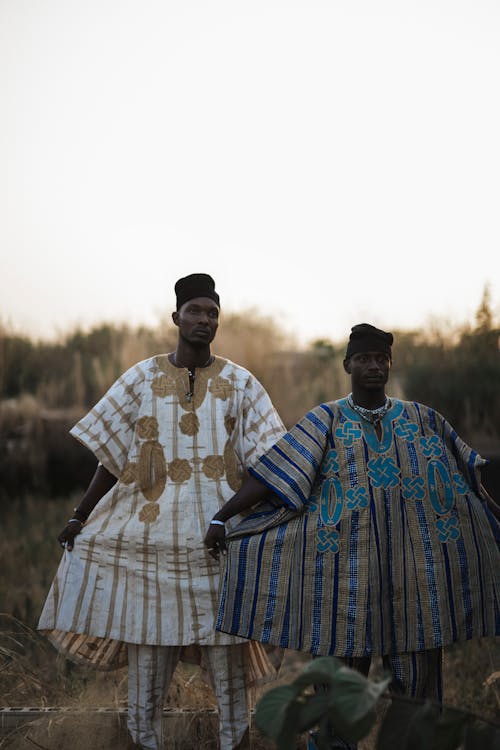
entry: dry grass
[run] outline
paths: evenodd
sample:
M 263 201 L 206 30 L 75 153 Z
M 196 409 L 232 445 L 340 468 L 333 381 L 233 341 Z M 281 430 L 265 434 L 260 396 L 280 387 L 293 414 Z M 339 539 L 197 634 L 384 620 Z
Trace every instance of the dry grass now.
M 63 715 L 51 714 L 8 736 L 0 734 L 0 748 L 7 750 L 32 750 L 38 746 L 50 750 L 100 750 L 118 750 L 126 747 L 123 726 L 118 720 L 118 713 L 126 708 L 126 671 L 97 673 L 72 665 L 59 657 L 51 646 L 33 630 L 61 554 L 55 540 L 59 527 L 64 521 L 72 500 L 56 501 L 45 498 L 34 497 L 16 501 L 9 509 L 3 508 L 0 577 L 0 601 L 8 614 L 0 615 L 0 703 L 4 706 L 66 706 L 72 711 Z M 472 711 L 486 719 L 498 719 L 500 712 L 500 639 L 486 639 L 453 646 L 446 651 L 444 703 Z M 176 672 L 167 699 L 167 707 L 188 709 L 215 708 L 214 697 L 199 668 L 182 662 Z M 185 719 L 170 724 L 168 750 L 216 747 L 216 716 L 212 714 L 194 719 L 191 712 Z M 306 656 L 292 652 L 286 654 L 278 682 L 285 683 L 294 679 L 307 660 Z M 253 732 L 253 750 L 268 750 L 274 746 Z M 374 750 L 373 735 L 361 744 L 360 750 Z M 108 714 L 96 715 L 95 707 L 110 708 Z M 380 671 L 380 664 L 375 659 L 371 675 Z M 257 700 L 268 687 L 257 690 Z
M 106 673 L 87 672 L 79 667 L 67 669 L 67 665 L 52 653 L 55 682 L 47 681 L 47 672 L 41 674 L 27 667 L 30 660 L 28 653 L 9 653 L 8 663 L 2 673 L 2 694 L 7 699 L 3 705 L 20 706 L 61 706 L 67 709 L 60 712 L 53 711 L 9 731 L 0 740 L 2 750 L 32 750 L 35 746 L 48 750 L 91 750 L 118 750 L 126 747 L 125 711 L 127 702 L 127 675 L 124 669 Z M 166 701 L 167 717 L 164 721 L 164 728 L 168 738 L 165 745 L 168 750 L 217 750 L 218 724 L 215 699 L 199 668 L 190 664 L 180 663 L 174 676 Z M 257 750 L 269 750 L 274 746 L 252 730 L 252 749 Z M 36 644 L 48 655 L 42 641 Z M 33 646 L 38 636 L 34 635 Z M 6 648 L 1 656 L 6 656 Z
M 0 622 L 2 629 L 0 687 L 4 706 L 66 706 L 70 711 L 49 714 L 3 736 L 0 742 L 2 750 L 32 750 L 38 746 L 46 750 L 101 750 L 118 750 L 127 746 L 123 712 L 126 707 L 126 669 L 102 674 L 72 666 L 58 657 L 50 646 L 35 633 L 12 618 L 3 616 Z M 500 647 L 499 639 L 486 639 L 453 647 L 448 650 L 445 662 L 445 703 L 469 710 L 486 719 L 496 720 L 500 709 L 499 685 Z M 217 746 L 217 724 L 215 699 L 199 667 L 181 662 L 176 672 L 167 697 L 166 709 L 185 709 L 183 714 L 166 720 L 167 750 L 215 750 Z M 287 652 L 278 681 L 256 690 L 256 700 L 270 687 L 293 680 L 299 673 L 308 659 L 305 655 Z M 275 746 L 252 730 L 252 750 L 270 750 Z M 376 728 L 360 745 L 360 750 L 375 750 Z M 375 660 L 372 670 L 372 677 L 380 671 L 380 664 Z M 304 738 L 299 738 L 297 748 L 305 748 Z M 98 707 L 111 709 L 107 713 L 95 711 Z

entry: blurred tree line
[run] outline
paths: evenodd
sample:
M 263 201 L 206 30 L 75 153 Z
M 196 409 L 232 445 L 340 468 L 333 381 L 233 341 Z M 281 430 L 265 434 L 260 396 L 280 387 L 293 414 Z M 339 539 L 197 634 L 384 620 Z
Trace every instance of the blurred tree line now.
M 166 319 L 156 328 L 103 324 L 86 331 L 76 329 L 57 342 L 36 341 L 0 326 L 0 499 L 25 492 L 42 492 L 57 495 L 86 486 L 95 466 L 95 459 L 67 433 L 69 428 L 94 405 L 118 376 L 131 365 L 154 354 L 172 351 L 176 345 L 177 329 Z M 394 331 L 393 366 L 388 392 L 394 396 L 426 403 L 444 415 L 461 436 L 484 455 L 500 456 L 500 326 L 493 313 L 489 291 L 486 287 L 473 322 L 457 329 L 435 324 L 426 331 Z M 267 389 L 286 425 L 290 426 L 310 408 L 320 402 L 341 397 L 349 391 L 349 381 L 342 366 L 349 330 L 343 342 L 320 340 L 302 348 L 272 320 L 252 309 L 241 314 L 224 313 L 212 351 L 246 367 L 255 374 Z

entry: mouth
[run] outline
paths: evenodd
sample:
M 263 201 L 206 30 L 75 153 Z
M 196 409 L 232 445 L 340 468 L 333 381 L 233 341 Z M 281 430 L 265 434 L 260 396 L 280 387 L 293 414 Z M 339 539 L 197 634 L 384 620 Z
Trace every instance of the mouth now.
M 197 337 L 206 338 L 210 338 L 211 333 L 209 329 L 195 329 L 193 332 L 193 336 Z

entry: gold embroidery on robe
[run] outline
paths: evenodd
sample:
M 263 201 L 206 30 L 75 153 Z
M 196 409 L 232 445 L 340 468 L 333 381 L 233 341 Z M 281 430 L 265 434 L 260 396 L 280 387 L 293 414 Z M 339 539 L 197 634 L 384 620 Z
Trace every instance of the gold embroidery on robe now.
M 104 666 L 115 666 L 122 657 L 124 643 L 142 643 L 146 633 L 150 645 L 231 645 L 236 639 L 214 630 L 220 567 L 208 553 L 202 541 L 211 518 L 234 492 L 226 480 L 227 468 L 222 454 L 229 435 L 237 458 L 250 467 L 285 431 L 262 385 L 246 369 L 218 356 L 208 367 L 195 370 L 194 398 L 188 403 L 189 382 L 187 369 L 175 368 L 164 354 L 143 361 L 128 369 L 71 432 L 118 480 L 90 516 L 71 555 L 65 551 L 39 621 L 39 629 L 47 635 L 60 634 L 78 648 L 79 657 L 90 639 L 98 645 L 98 650 L 85 649 L 85 656 Z M 232 387 L 226 400 L 214 396 L 207 388 L 212 378 L 221 376 Z M 142 495 L 139 482 L 139 463 L 144 487 L 154 487 L 159 474 L 166 475 L 164 490 L 156 501 L 154 492 Z M 158 472 L 153 444 L 162 448 L 167 469 Z M 206 456 L 216 456 L 207 463 L 209 478 L 202 469 Z M 199 420 L 198 432 L 191 434 Z
M 225 361 L 221 358 L 216 358 L 214 362 L 208 367 L 195 369 L 194 393 L 189 401 L 188 394 L 190 391 L 190 386 L 188 372 L 187 368 L 177 368 L 169 360 L 167 355 L 157 358 L 158 364 L 163 373 L 172 381 L 175 394 L 182 408 L 187 412 L 191 412 L 200 408 L 206 398 L 208 381 L 218 375 L 224 367 Z
M 230 441 L 228 440 L 225 445 L 224 452 L 224 461 L 227 481 L 232 490 L 235 492 L 240 488 L 242 480 L 240 473 L 240 467 L 237 456 Z
M 152 391 L 154 395 L 160 398 L 164 398 L 168 396 L 174 395 L 176 391 L 176 382 L 174 377 L 163 374 L 153 380 L 151 386 Z
M 141 446 L 139 460 L 138 472 L 139 484 L 141 491 L 148 500 L 155 501 L 161 496 L 165 487 L 167 473 L 163 447 L 156 441 L 152 440 L 148 440 Z
M 156 521 L 160 513 L 159 504 L 155 502 L 151 502 L 144 506 L 143 506 L 139 514 L 139 521 L 146 523 L 151 523 Z
M 137 481 L 137 463 L 128 461 L 125 467 L 123 472 L 120 477 L 120 481 L 124 484 L 128 485 L 133 483 L 133 482 Z
M 156 441 L 158 438 L 158 424 L 156 418 L 152 416 L 145 416 L 138 419 L 136 423 L 136 430 L 138 437 L 147 440 L 152 440 Z
M 203 461 L 203 472 L 208 478 L 213 479 L 220 479 L 224 474 L 225 467 L 224 466 L 224 460 L 222 456 L 218 455 L 212 455 L 206 457 Z
M 186 435 L 194 435 L 198 433 L 200 425 L 199 423 L 199 419 L 194 412 L 188 412 L 183 414 L 181 418 L 179 423 L 180 427 L 182 433 Z
M 184 459 L 175 459 L 168 464 L 168 476 L 173 482 L 180 483 L 187 481 L 190 479 L 192 473 L 192 469 L 188 460 Z
M 209 389 L 210 393 L 214 396 L 224 401 L 229 397 L 233 390 L 233 386 L 231 382 L 225 378 L 218 376 L 213 378 L 210 384 Z

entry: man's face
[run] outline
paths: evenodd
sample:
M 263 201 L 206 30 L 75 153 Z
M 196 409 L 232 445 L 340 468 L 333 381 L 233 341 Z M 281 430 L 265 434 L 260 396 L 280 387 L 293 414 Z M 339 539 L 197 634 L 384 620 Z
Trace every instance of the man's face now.
M 344 365 L 346 372 L 351 375 L 352 384 L 365 389 L 379 389 L 384 386 L 388 381 L 391 364 L 391 359 L 389 355 L 381 352 L 362 352 L 354 354 L 347 360 L 345 360 Z
M 191 299 L 187 302 L 177 311 L 172 314 L 173 323 L 179 328 L 179 335 L 192 345 L 204 346 L 211 343 L 215 337 L 219 321 L 219 308 L 215 302 L 211 299 L 206 297 L 199 297 Z

